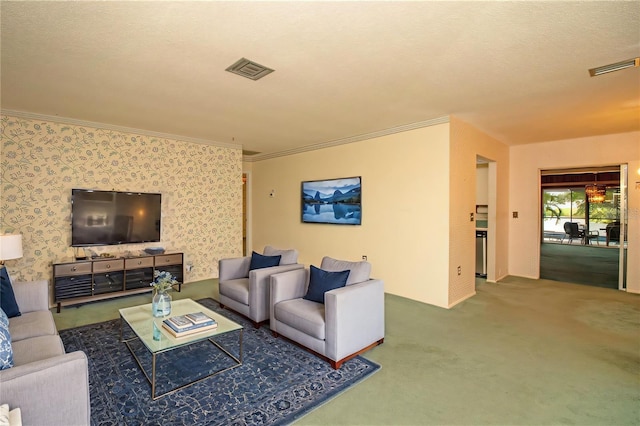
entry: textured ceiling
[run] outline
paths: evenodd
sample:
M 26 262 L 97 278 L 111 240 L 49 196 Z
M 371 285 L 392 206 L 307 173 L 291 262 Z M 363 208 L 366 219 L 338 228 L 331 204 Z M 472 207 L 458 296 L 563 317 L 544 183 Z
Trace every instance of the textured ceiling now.
M 640 2 L 193 2 L 1 2 L 1 105 L 3 109 L 103 123 L 231 144 L 264 154 L 282 152 L 455 115 L 505 143 L 517 144 L 640 130 L 640 68 L 634 68 L 591 78 L 587 69 L 640 56 Z M 255 82 L 224 71 L 243 56 L 276 71 Z

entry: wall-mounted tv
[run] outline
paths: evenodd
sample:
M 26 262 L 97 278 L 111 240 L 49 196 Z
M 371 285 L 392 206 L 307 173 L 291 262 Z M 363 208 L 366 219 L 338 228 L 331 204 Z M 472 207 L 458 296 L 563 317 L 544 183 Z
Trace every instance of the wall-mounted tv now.
M 155 193 L 123 192 L 79 189 L 72 189 L 72 246 L 90 246 L 153 242 L 160 242 L 161 216 L 161 194 Z
M 362 216 L 361 201 L 361 177 L 344 178 L 323 180 L 307 181 L 302 181 L 301 202 L 301 215 L 303 223 L 320 223 L 354 225 L 361 225 Z

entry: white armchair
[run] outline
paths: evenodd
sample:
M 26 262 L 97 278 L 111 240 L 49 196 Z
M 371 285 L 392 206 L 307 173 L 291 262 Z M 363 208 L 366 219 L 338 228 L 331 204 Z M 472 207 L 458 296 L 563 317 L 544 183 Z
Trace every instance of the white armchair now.
M 220 306 L 229 308 L 247 317 L 253 321 L 256 328 L 260 327 L 260 323 L 269 319 L 269 306 L 270 296 L 269 279 L 271 274 L 304 268 L 304 264 L 297 264 L 298 252 L 292 249 L 282 250 L 267 245 L 263 252 L 265 256 L 282 256 L 278 266 L 250 270 L 251 256 L 223 259 L 219 260 L 219 284 Z
M 330 362 L 333 368 L 339 369 L 344 362 L 384 342 L 384 286 L 381 280 L 369 278 L 371 266 L 368 262 L 346 262 L 324 257 L 320 268 L 325 271 L 350 271 L 346 286 L 325 292 L 324 297 L 324 304 L 305 299 L 310 279 L 310 269 L 302 269 L 271 275 L 270 328 L 276 337 L 281 335 L 305 347 Z

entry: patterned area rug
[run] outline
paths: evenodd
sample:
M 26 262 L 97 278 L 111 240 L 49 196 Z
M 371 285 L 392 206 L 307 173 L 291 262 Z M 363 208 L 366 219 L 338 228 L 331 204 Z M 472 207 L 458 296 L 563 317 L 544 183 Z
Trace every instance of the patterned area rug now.
M 151 387 L 125 344 L 120 342 L 120 319 L 59 331 L 67 352 L 82 350 L 88 355 L 91 401 L 91 425 L 276 425 L 289 424 L 377 371 L 380 366 L 359 356 L 343 364 L 340 370 L 333 370 L 328 363 L 281 338 L 274 338 L 266 325 L 257 330 L 244 318 L 228 310 L 221 310 L 213 298 L 198 301 L 209 308 L 245 326 L 243 341 L 243 365 L 202 381 L 154 401 L 150 398 Z M 159 387 L 171 388 L 203 375 L 202 372 L 225 367 L 231 358 L 221 355 L 208 341 L 200 345 L 193 345 L 163 354 L 157 361 Z M 239 346 L 237 333 L 232 333 L 215 339 L 237 356 Z M 151 356 L 144 358 L 145 350 L 141 347 L 136 351 L 145 366 Z M 156 394 L 166 391 L 160 388 Z

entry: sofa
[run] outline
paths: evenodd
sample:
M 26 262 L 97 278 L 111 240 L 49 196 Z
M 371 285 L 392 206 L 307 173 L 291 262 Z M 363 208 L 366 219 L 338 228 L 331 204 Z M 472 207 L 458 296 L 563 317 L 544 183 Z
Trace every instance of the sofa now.
M 31 282 L 16 282 L 12 287 L 21 315 L 9 318 L 9 329 L 13 354 L 13 367 L 0 370 L 0 404 L 8 404 L 11 409 L 20 408 L 22 425 L 90 425 L 90 401 L 87 356 L 81 351 L 66 353 L 56 328 L 52 313 L 49 309 L 49 296 L 48 281 L 42 280 Z

